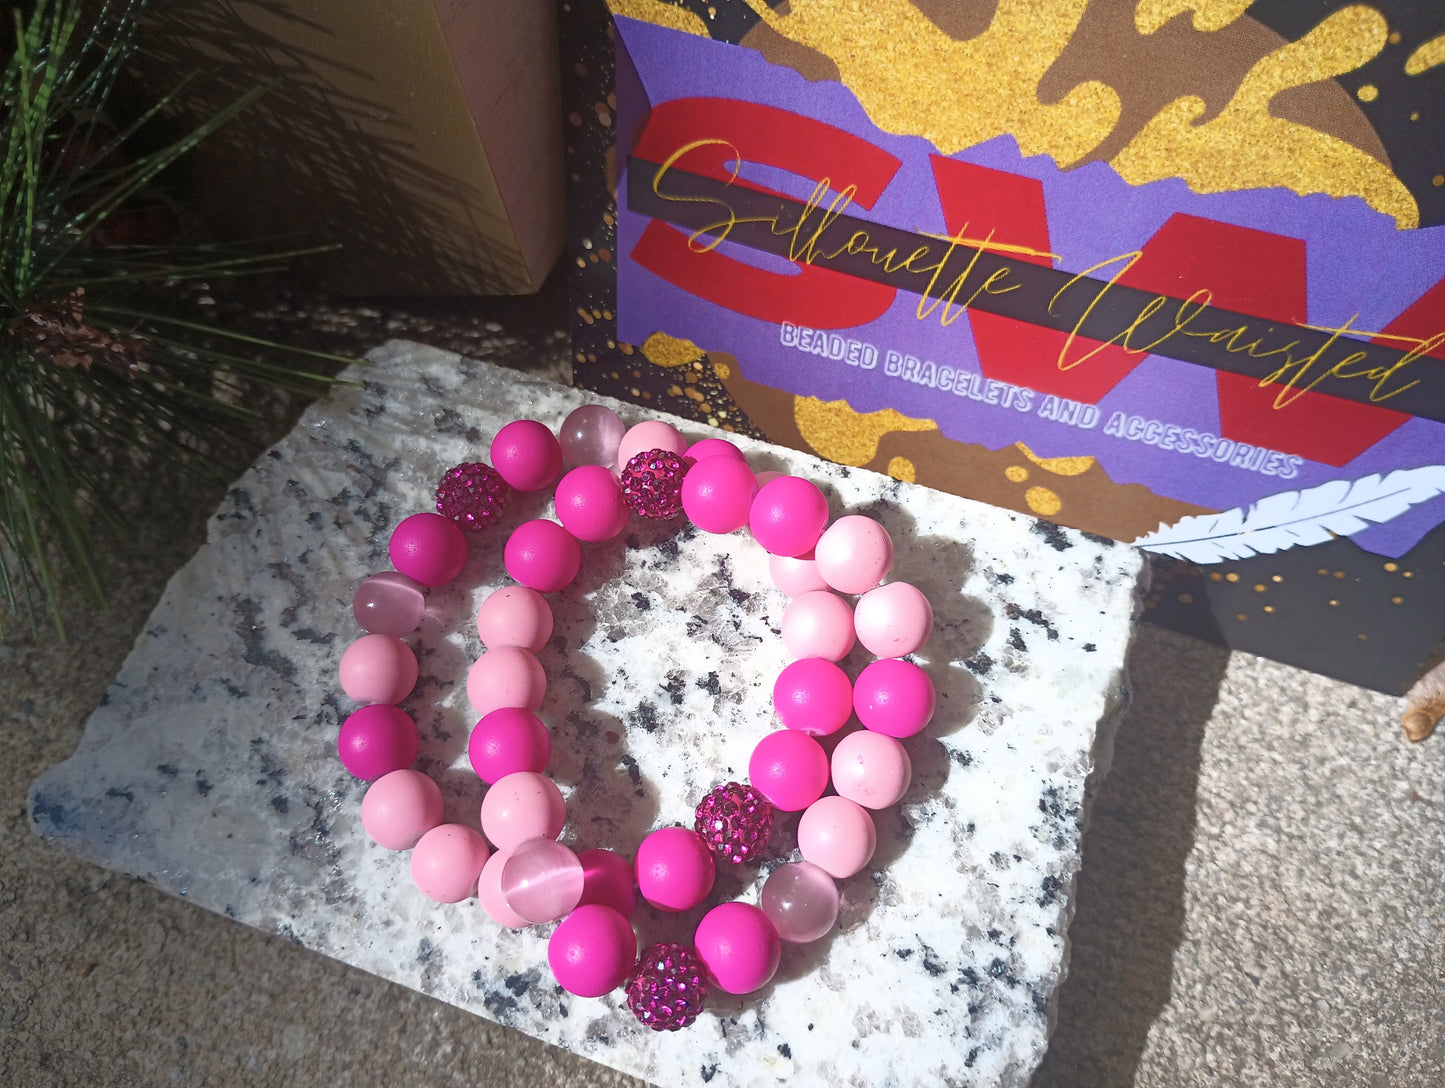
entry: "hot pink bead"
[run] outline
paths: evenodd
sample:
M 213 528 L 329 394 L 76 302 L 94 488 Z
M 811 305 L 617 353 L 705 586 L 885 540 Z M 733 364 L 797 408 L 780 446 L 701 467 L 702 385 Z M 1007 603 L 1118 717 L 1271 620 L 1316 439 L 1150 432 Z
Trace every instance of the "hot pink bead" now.
M 477 631 L 488 650 L 505 646 L 520 647 L 536 655 L 552 637 L 554 622 L 553 612 L 542 594 L 526 586 L 513 585 L 501 587 L 489 594 L 479 607 L 476 618 Z
M 359 703 L 398 703 L 412 691 L 418 679 L 419 671 L 415 654 L 407 644 L 393 635 L 368 634 L 357 639 L 343 652 L 338 669 L 340 682 L 348 697 Z
M 370 781 L 393 771 L 409 767 L 416 759 L 419 748 L 419 734 L 413 718 L 394 705 L 378 703 L 360 708 L 343 722 L 338 737 L 338 753 L 345 768 L 357 778 Z
M 610 540 L 622 532 L 629 520 L 632 511 L 624 504 L 621 480 L 611 469 L 596 465 L 584 465 L 571 470 L 559 482 L 555 495 L 556 516 L 564 528 L 579 540 L 593 542 Z
M 503 646 L 485 651 L 469 670 L 467 681 L 468 698 L 479 717 L 503 707 L 520 707 L 534 711 L 540 706 L 546 691 L 545 671 L 532 653 L 519 647 Z
M 554 976 L 564 990 L 581 997 L 599 997 L 622 985 L 634 966 L 637 955 L 637 940 L 628 919 L 612 908 L 596 904 L 579 906 L 561 922 L 548 941 L 548 960 Z
M 470 736 L 468 749 L 471 766 L 484 783 L 492 784 L 509 774 L 521 771 L 540 772 L 545 770 L 550 759 L 551 745 L 550 735 L 545 725 L 536 715 L 523 708 L 502 707 L 481 716 Z
M 562 467 L 562 451 L 559 441 L 549 428 L 535 420 L 517 420 L 502 427 L 495 436 L 490 448 L 491 464 L 508 484 L 519 491 L 528 492 L 541 490 L 549 486 L 557 479 Z
M 653 906 L 665 911 L 678 912 L 689 910 L 701 903 L 711 890 L 715 879 L 715 865 L 712 853 L 705 841 L 690 828 L 672 827 L 655 831 L 646 836 L 639 846 L 635 863 L 639 893 Z
M 625 424 L 612 409 L 599 405 L 585 405 L 571 411 L 559 431 L 559 439 L 566 465 L 597 465 L 610 468 L 617 464 L 617 451 L 626 429 Z
M 876 847 L 876 828 L 869 813 L 855 802 L 836 795 L 828 795 L 819 799 L 804 812 L 798 826 L 798 845 L 804 859 L 815 864 L 837 879 L 845 879 L 861 871 L 871 859 Z
M 696 463 L 687 471 L 682 483 L 681 498 L 684 512 L 692 522 L 704 531 L 719 534 L 730 533 L 746 525 L 751 504 L 756 491 L 756 483 L 751 469 L 743 460 L 726 457 L 712 457 Z
M 390 537 L 389 552 L 392 565 L 396 570 L 424 586 L 436 587 L 449 583 L 460 574 L 466 563 L 468 552 L 465 534 L 456 523 L 436 513 L 423 512 L 409 516 L 398 525 Z
M 437 512 L 457 524 L 465 531 L 478 532 L 501 523 L 510 494 L 507 484 L 501 475 L 490 466 L 479 462 L 467 462 L 456 466 L 446 472 L 439 482 L 435 497 Z
M 489 855 L 488 847 L 480 834 L 472 828 L 455 824 L 442 824 L 428 831 L 417 843 L 412 852 L 410 865 L 413 881 L 423 894 L 436 901 L 447 903 L 460 902 L 475 893 L 481 871 Z
M 726 992 L 738 995 L 752 993 L 771 981 L 780 963 L 781 947 L 778 933 L 769 919 L 758 907 L 743 902 L 726 902 L 708 911 L 699 922 L 694 938 L 699 957 L 707 968 L 711 982 Z
M 838 794 L 868 809 L 879 810 L 897 803 L 905 794 L 911 782 L 911 760 L 906 750 L 896 738 L 864 728 L 845 737 L 834 750 L 831 761 L 833 787 Z
M 811 552 L 799 557 L 770 556 L 769 561 L 770 576 L 777 589 L 789 597 L 796 597 L 808 592 L 831 589 L 819 572 Z
M 853 711 L 852 686 L 846 674 L 838 665 L 820 658 L 809 658 L 792 662 L 781 671 L 773 689 L 774 710 L 785 727 L 814 735 L 829 735 L 845 725 Z
M 491 920 L 504 927 L 516 929 L 528 927 L 532 923 L 518 914 L 507 904 L 501 885 L 501 878 L 507 861 L 511 856 L 511 851 L 497 850 L 491 854 L 483 868 L 478 882 L 477 895 L 482 908 Z
M 575 578 L 580 568 L 581 552 L 577 539 L 558 523 L 544 519 L 536 519 L 519 525 L 510 536 L 504 548 L 504 562 L 509 575 L 517 582 L 543 593 L 557 592 L 569 585 Z
M 621 474 L 624 501 L 630 510 L 648 519 L 667 520 L 677 516 L 683 509 L 681 495 L 683 481 L 689 465 L 680 455 L 664 450 L 650 450 L 637 454 L 626 462 Z
M 782 729 L 764 736 L 755 747 L 749 762 L 749 782 L 771 801 L 776 809 L 788 812 L 802 811 L 823 795 L 829 780 L 829 759 L 819 742 L 804 732 Z
M 524 840 L 513 847 L 501 875 L 501 888 L 508 906 L 519 915 L 534 923 L 545 923 L 563 918 L 577 906 L 583 890 L 583 867 L 573 851 L 548 835 Z
M 385 571 L 373 575 L 364 580 L 358 588 L 353 601 L 353 612 L 358 623 L 366 632 L 402 636 L 416 630 L 424 617 L 426 601 L 424 592 L 417 582 L 395 571 Z
M 695 461 L 700 461 L 709 457 L 722 455 L 741 460 L 745 459 L 744 454 L 737 446 L 726 440 L 714 438 L 707 438 L 694 443 L 686 449 L 684 456 Z
M 893 582 L 864 593 L 855 606 L 855 624 L 858 640 L 874 655 L 881 658 L 900 657 L 917 651 L 929 639 L 933 626 L 933 612 L 929 599 L 916 587 L 906 582 Z
M 824 531 L 815 549 L 815 557 L 820 573 L 828 585 L 842 593 L 861 594 L 877 586 L 892 568 L 894 554 L 891 538 L 882 525 L 872 518 L 860 515 L 848 515 L 837 520 Z
M 653 1030 L 675 1031 L 691 1025 L 703 1010 L 709 987 L 704 966 L 693 948 L 678 943 L 662 942 L 650 946 L 640 954 L 636 967 L 626 983 L 627 1005 L 638 1021 Z
M 626 432 L 619 444 L 616 463 L 620 466 L 625 466 L 638 454 L 653 450 L 661 450 L 680 456 L 685 453 L 688 443 L 675 426 L 663 421 L 648 420 L 635 425 Z
M 759 861 L 766 851 L 773 821 L 772 804 L 757 789 L 734 782 L 730 782 L 711 790 L 695 810 L 694 830 L 707 844 L 718 861 L 735 864 Z
M 760 894 L 760 907 L 774 926 L 782 940 L 799 944 L 812 942 L 826 935 L 836 923 L 840 904 L 840 895 L 834 879 L 817 865 L 805 861 L 785 864 L 774 870 L 767 879 Z
M 534 838 L 556 838 L 564 828 L 566 816 L 565 802 L 558 787 L 543 774 L 534 772 L 515 772 L 500 779 L 488 788 L 481 803 L 480 820 L 483 834 L 499 850 L 514 850 L 521 843 Z
M 630 917 L 636 905 L 635 875 L 632 865 L 621 855 L 607 849 L 588 849 L 578 855 L 583 867 L 584 885 L 579 905 L 599 904 L 613 908 L 625 917 Z
M 828 521 L 828 502 L 820 489 L 810 481 L 796 476 L 782 476 L 759 488 L 750 510 L 748 524 L 754 538 L 770 553 L 791 557 L 802 555 L 813 550 Z
M 375 781 L 368 789 L 362 800 L 361 815 L 364 831 L 379 845 L 392 850 L 410 850 L 424 834 L 442 822 L 444 806 L 441 790 L 430 777 L 420 771 L 404 769 L 390 772 Z
M 829 591 L 812 591 L 793 598 L 784 610 L 781 626 L 782 641 L 789 654 L 795 658 L 820 658 L 834 662 L 841 661 L 853 649 L 854 641 L 854 610 L 844 599 Z
M 894 737 L 908 737 L 920 732 L 930 721 L 936 709 L 936 691 L 932 680 L 924 670 L 914 663 L 898 659 L 883 659 L 871 663 L 860 672 L 854 691 L 855 709 L 860 720 L 868 729 Z

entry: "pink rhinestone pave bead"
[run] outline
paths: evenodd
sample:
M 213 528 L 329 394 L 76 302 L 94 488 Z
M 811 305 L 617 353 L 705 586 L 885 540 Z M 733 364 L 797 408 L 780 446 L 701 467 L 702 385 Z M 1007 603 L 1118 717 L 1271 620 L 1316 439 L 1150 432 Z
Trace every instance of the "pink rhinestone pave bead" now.
M 683 510 L 681 494 L 682 484 L 688 464 L 681 455 L 663 449 L 653 449 L 636 455 L 628 461 L 621 474 L 624 503 L 634 512 L 644 517 L 660 520 L 668 520 L 679 515 Z
M 488 465 L 480 462 L 466 462 L 453 467 L 443 475 L 436 491 L 436 508 L 439 514 L 455 522 L 465 530 L 475 532 L 494 526 L 500 522 L 509 496 L 509 489 L 501 475 Z
M 768 799 L 752 787 L 735 782 L 729 782 L 713 789 L 696 808 L 695 831 L 707 844 L 718 861 L 738 864 L 757 861 L 766 850 L 773 823 L 773 809 Z
M 702 1011 L 709 987 L 702 963 L 694 950 L 685 945 L 668 942 L 651 945 L 642 952 L 635 969 L 626 984 L 627 1004 L 638 1021 L 655 1031 L 675 1031 L 691 1025 Z

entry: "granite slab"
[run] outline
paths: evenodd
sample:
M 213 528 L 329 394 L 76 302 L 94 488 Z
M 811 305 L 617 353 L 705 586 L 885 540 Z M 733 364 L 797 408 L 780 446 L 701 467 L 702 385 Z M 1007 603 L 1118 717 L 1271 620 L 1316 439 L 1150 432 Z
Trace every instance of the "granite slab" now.
M 386 539 L 402 516 L 428 507 L 436 479 L 453 463 L 484 458 L 494 430 L 518 416 L 556 422 L 595 396 L 413 343 L 389 342 L 236 482 L 209 523 L 208 542 L 172 580 L 69 760 L 35 780 L 29 801 L 33 829 L 86 859 L 485 1017 L 659 1084 L 1025 1085 L 1043 1056 L 1055 994 L 1064 974 L 1088 779 L 1111 741 L 1144 568 L 1136 551 L 1096 537 L 742 438 L 752 466 L 806 474 L 826 490 L 833 514 L 867 512 L 887 524 L 897 549 L 894 577 L 918 584 L 934 601 L 936 633 L 917 657 L 938 686 L 939 710 L 928 731 L 908 741 L 915 779 L 902 804 L 880 815 L 878 852 L 867 870 L 846 881 L 840 926 L 812 947 L 786 946 L 778 976 L 761 994 L 718 1001 L 686 1032 L 653 1034 L 632 1021 L 618 993 L 588 1000 L 561 992 L 545 967 L 545 929 L 499 930 L 473 901 L 437 906 L 412 887 L 406 856 L 376 847 L 359 827 L 360 784 L 339 766 L 334 739 L 350 706 L 335 681 L 336 662 L 356 631 L 350 601 L 360 579 L 387 566 Z M 630 851 L 649 828 L 690 821 L 695 800 L 715 783 L 744 776 L 752 744 L 772 726 L 768 695 L 782 657 L 778 631 L 784 599 L 769 583 L 765 558 L 744 532 L 724 536 L 634 520 L 621 541 L 587 547 L 579 585 L 555 597 L 556 634 L 540 656 L 550 679 L 542 713 L 554 732 L 553 775 L 569 798 L 568 843 Z M 423 678 L 405 705 L 422 729 L 421 767 L 443 784 L 449 819 L 475 824 L 482 788 L 467 764 L 466 668 L 483 649 L 470 618 L 486 591 L 505 582 L 497 537 L 476 537 L 462 578 L 429 596 L 426 619 L 413 639 Z M 697 918 L 642 910 L 633 919 L 642 942 L 686 935 Z M 721 879 L 713 898 L 755 899 L 767 866 Z M 549 498 L 519 496 L 508 520 L 546 515 Z M 780 821 L 774 845 L 788 850 L 795 818 Z M 613 405 L 630 422 L 647 417 L 637 406 Z

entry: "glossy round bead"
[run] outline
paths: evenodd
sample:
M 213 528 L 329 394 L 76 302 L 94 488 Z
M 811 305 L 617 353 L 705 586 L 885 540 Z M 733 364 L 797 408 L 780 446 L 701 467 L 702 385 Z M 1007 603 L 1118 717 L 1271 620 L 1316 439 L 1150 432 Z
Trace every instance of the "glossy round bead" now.
M 549 731 L 536 715 L 523 708 L 502 707 L 483 715 L 472 730 L 468 746 L 469 758 L 474 771 L 483 782 L 492 784 L 509 774 L 521 771 L 540 772 L 545 770 L 550 759 L 551 743 Z
M 701 903 L 711 890 L 715 879 L 715 865 L 712 853 L 705 841 L 693 829 L 672 827 L 653 831 L 643 839 L 638 848 L 635 864 L 639 894 L 653 906 L 664 911 L 679 912 L 689 910 Z
M 393 568 L 424 586 L 435 587 L 449 583 L 460 574 L 466 563 L 468 552 L 465 534 L 456 523 L 437 513 L 423 512 L 406 517 L 394 530 L 389 541 L 389 554 Z
M 610 907 L 595 904 L 578 906 L 555 930 L 548 942 L 548 963 L 559 985 L 572 994 L 584 997 L 600 997 L 623 984 L 635 964 L 637 953 L 637 939 L 628 919 Z
M 893 582 L 868 591 L 861 596 L 855 607 L 855 626 L 858 639 L 871 653 L 880 658 L 894 658 L 913 653 L 922 647 L 931 634 L 933 626 L 933 612 L 929 599 L 916 587 L 906 582 Z
M 447 903 L 461 902 L 475 893 L 481 871 L 489 855 L 489 850 L 481 835 L 472 828 L 456 824 L 441 824 L 424 834 L 412 851 L 410 866 L 413 881 L 422 893 L 435 901 Z
M 565 463 L 569 465 L 595 465 L 611 468 L 617 464 L 617 451 L 627 428 L 619 416 L 611 409 L 602 405 L 584 405 L 572 411 L 563 422 L 558 435 Z
M 829 590 L 807 592 L 793 598 L 785 608 L 781 624 L 782 641 L 789 654 L 795 658 L 819 658 L 836 663 L 848 655 L 854 645 L 854 610 L 846 601 Z
M 532 653 L 519 647 L 503 646 L 485 651 L 469 670 L 467 681 L 468 698 L 479 718 L 501 707 L 519 707 L 534 711 L 540 706 L 546 691 L 545 671 Z
M 758 861 L 765 854 L 773 822 L 772 804 L 757 789 L 735 782 L 730 782 L 712 789 L 695 810 L 694 830 L 707 844 L 717 861 L 735 864 Z
M 860 671 L 854 690 L 855 709 L 860 720 L 868 729 L 894 737 L 910 737 L 921 731 L 931 720 L 936 708 L 936 692 L 934 683 L 925 671 L 914 663 L 898 659 L 883 659 L 871 663 Z
M 488 788 L 482 800 L 480 811 L 481 828 L 486 837 L 497 849 L 513 851 L 520 844 L 530 839 L 543 838 L 555 839 L 563 830 L 566 816 L 565 803 L 559 788 L 543 774 L 534 772 L 516 772 L 500 779 Z
M 566 530 L 579 540 L 593 542 L 611 540 L 621 533 L 628 523 L 631 512 L 623 500 L 621 480 L 611 469 L 595 465 L 584 465 L 571 470 L 559 482 L 555 495 L 556 516 Z
M 911 760 L 905 748 L 896 738 L 864 728 L 844 737 L 834 750 L 831 761 L 832 783 L 838 794 L 868 809 L 877 810 L 889 807 L 902 799 L 911 782 Z
M 492 853 L 483 868 L 478 881 L 477 895 L 482 908 L 491 920 L 503 927 L 517 929 L 534 924 L 518 914 L 507 904 L 501 885 L 501 878 L 507 861 L 511 856 L 511 851 L 497 850 Z
M 774 870 L 768 877 L 760 893 L 760 907 L 784 941 L 801 944 L 818 940 L 832 930 L 839 913 L 840 895 L 833 877 L 813 863 L 804 861 L 785 864 Z
M 545 519 L 534 519 L 518 526 L 508 539 L 504 549 L 504 562 L 509 575 L 517 582 L 543 593 L 557 592 L 571 584 L 580 569 L 581 553 L 577 539 L 558 523 Z
M 490 466 L 479 462 L 468 462 L 456 466 L 446 472 L 439 483 L 435 497 L 437 512 L 457 524 L 465 531 L 477 532 L 500 524 L 510 495 L 507 484 L 500 474 Z
M 365 704 L 380 703 L 395 704 L 405 698 L 415 687 L 419 673 L 416 656 L 407 644 L 395 636 L 382 634 L 367 634 L 357 639 L 343 652 L 338 669 L 340 682 L 345 693 L 355 702 Z
M 681 489 L 681 499 L 684 513 L 699 528 L 707 532 L 721 534 L 733 532 L 747 524 L 752 501 L 757 489 L 755 479 L 751 469 L 744 460 L 727 457 L 712 457 L 696 463 L 687 470 Z
M 828 735 L 838 730 L 848 721 L 853 709 L 852 686 L 846 674 L 837 664 L 820 658 L 808 658 L 795 661 L 784 667 L 774 684 L 773 695 L 774 709 L 785 727 L 814 735 Z
M 650 450 L 638 454 L 626 462 L 621 474 L 624 501 L 630 510 L 644 517 L 656 520 L 667 520 L 675 517 L 683 511 L 681 491 L 688 464 L 680 455 L 663 450 Z
M 781 729 L 764 736 L 755 747 L 749 762 L 749 782 L 779 810 L 789 812 L 803 811 L 821 796 L 829 783 L 829 759 L 820 743 L 813 737 L 801 731 Z
M 626 985 L 628 1007 L 640 1023 L 654 1030 L 674 1031 L 691 1025 L 703 1010 L 709 987 L 704 966 L 693 948 L 678 943 L 662 942 L 644 949 Z
M 340 729 L 338 739 L 338 753 L 343 764 L 350 773 L 362 780 L 371 781 L 393 771 L 409 767 L 416 759 L 419 749 L 419 735 L 414 720 L 395 705 L 379 703 L 362 707 L 347 717 Z
M 555 921 L 568 915 L 578 905 L 584 882 L 582 865 L 573 851 L 550 836 L 540 836 L 527 839 L 510 848 L 510 855 L 501 874 L 501 889 L 508 907 L 534 924 Z
M 770 556 L 769 561 L 770 576 L 776 588 L 790 598 L 796 597 L 808 592 L 830 590 L 829 584 L 823 579 L 811 552 L 799 557 Z
M 519 491 L 528 492 L 542 490 L 556 481 L 562 466 L 562 451 L 559 441 L 549 428 L 537 421 L 524 419 L 515 421 L 504 426 L 496 433 L 490 448 L 490 460 L 495 469 L 508 484 Z
M 860 594 L 876 587 L 891 570 L 894 556 L 891 538 L 884 527 L 874 519 L 860 515 L 849 515 L 838 519 L 823 532 L 814 551 L 819 572 L 829 586 L 843 593 Z
M 740 460 L 745 460 L 744 454 L 736 445 L 724 439 L 712 438 L 707 438 L 694 443 L 685 450 L 684 456 L 696 462 L 714 456 L 727 456 Z
M 483 643 L 489 650 L 507 646 L 522 648 L 534 654 L 538 653 L 551 638 L 554 626 L 553 612 L 542 594 L 526 586 L 508 585 L 491 592 L 479 606 L 476 617 L 476 628 Z
M 798 826 L 798 847 L 805 860 L 812 862 L 837 879 L 846 879 L 861 871 L 871 859 L 876 846 L 876 828 L 869 813 L 855 802 L 841 796 L 828 795 L 815 802 L 803 813 Z
M 390 772 L 375 781 L 367 790 L 362 800 L 361 815 L 364 830 L 379 845 L 392 850 L 410 850 L 424 834 L 442 822 L 444 806 L 441 790 L 430 777 L 420 771 L 404 769 Z
M 762 910 L 751 904 L 727 901 L 709 910 L 699 922 L 694 938 L 698 954 L 707 970 L 711 982 L 726 992 L 737 995 L 752 993 L 771 981 L 780 963 L 781 947 L 778 933 Z
M 761 546 L 770 553 L 794 558 L 812 551 L 828 522 L 828 502 L 820 489 L 810 481 L 796 476 L 783 476 L 767 483 L 759 489 L 751 507 L 748 522 L 751 533 Z
M 370 633 L 402 636 L 418 629 L 425 613 L 426 599 L 421 586 L 414 580 L 396 571 L 385 571 L 370 576 L 361 583 L 354 597 L 353 609 L 358 625 Z
M 636 424 L 625 433 L 618 447 L 616 464 L 624 467 L 636 456 L 647 451 L 662 450 L 681 457 L 685 453 L 688 443 L 675 426 L 664 421 L 649 420 Z
M 578 856 L 583 867 L 584 885 L 579 905 L 598 904 L 613 908 L 625 917 L 630 917 L 636 905 L 637 894 L 633 867 L 624 857 L 610 850 L 595 848 L 580 852 Z

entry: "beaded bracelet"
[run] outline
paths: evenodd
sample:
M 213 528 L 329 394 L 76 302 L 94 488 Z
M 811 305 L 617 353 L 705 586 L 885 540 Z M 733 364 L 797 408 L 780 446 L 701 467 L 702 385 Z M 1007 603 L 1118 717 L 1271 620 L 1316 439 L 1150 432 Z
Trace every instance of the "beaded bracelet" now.
M 353 600 L 356 619 L 367 633 L 344 650 L 339 669 L 342 688 L 360 706 L 341 726 L 337 748 L 347 770 L 370 783 L 360 808 L 364 829 L 383 848 L 411 851 L 411 874 L 421 892 L 442 903 L 477 897 L 492 920 L 507 927 L 558 922 L 548 941 L 548 962 L 560 986 L 577 996 L 598 997 L 624 985 L 629 1010 L 655 1030 L 677 1030 L 697 1019 L 710 985 L 739 996 L 765 987 L 779 967 L 781 943 L 819 940 L 837 923 L 840 881 L 861 871 L 872 858 L 877 836 L 870 812 L 898 803 L 911 782 L 911 761 L 900 740 L 920 732 L 933 716 L 937 696 L 927 672 L 904 657 L 920 648 L 932 632 L 932 608 L 923 593 L 907 582 L 882 583 L 892 568 L 893 547 L 885 528 L 871 518 L 851 514 L 828 524 L 828 501 L 811 481 L 775 473 L 755 474 L 734 444 L 710 438 L 691 445 L 671 424 L 653 420 L 629 428 L 608 408 L 591 404 L 571 412 L 557 436 L 536 420 L 519 420 L 500 428 L 490 447 L 491 464 L 464 463 L 446 472 L 436 492 L 436 511 L 414 514 L 397 525 L 388 548 L 394 569 L 366 578 Z M 783 726 L 760 740 L 748 763 L 748 784 L 728 781 L 698 804 L 691 827 L 663 827 L 644 836 L 633 863 L 607 849 L 575 851 L 560 842 L 567 811 L 561 790 L 546 774 L 552 741 L 538 715 L 547 681 L 536 654 L 551 638 L 554 617 L 544 595 L 565 590 L 581 570 L 582 545 L 618 537 L 633 514 L 652 519 L 686 518 L 706 533 L 749 532 L 767 552 L 773 582 L 789 599 L 780 627 L 791 660 L 773 686 L 773 708 Z M 510 491 L 539 492 L 557 481 L 565 463 L 573 466 L 555 486 L 555 520 L 531 519 L 514 528 L 502 551 L 513 584 L 493 591 L 477 609 L 477 628 L 486 650 L 470 668 L 466 689 L 479 718 L 467 744 L 471 764 L 484 784 L 479 827 L 444 822 L 441 788 L 412 765 L 420 751 L 417 725 L 399 706 L 419 680 L 417 657 L 402 637 L 420 626 L 427 589 L 454 581 L 468 560 L 467 534 L 500 525 Z M 759 904 L 724 901 L 702 914 L 690 945 L 666 941 L 639 952 L 630 919 L 638 894 L 659 911 L 684 912 L 701 906 L 713 890 L 717 867 L 763 861 L 776 811 L 801 812 L 797 834 L 800 859 L 777 866 L 760 889 Z M 876 657 L 852 681 L 839 665 L 857 641 Z M 864 728 L 844 735 L 829 756 L 817 738 L 839 733 L 855 714 Z

